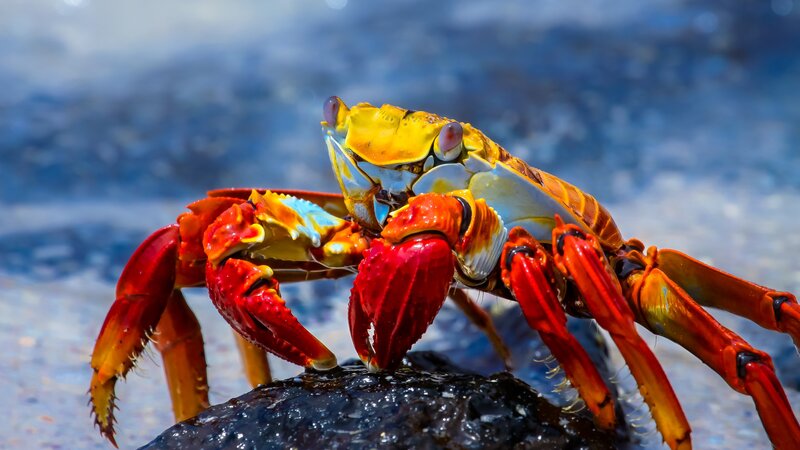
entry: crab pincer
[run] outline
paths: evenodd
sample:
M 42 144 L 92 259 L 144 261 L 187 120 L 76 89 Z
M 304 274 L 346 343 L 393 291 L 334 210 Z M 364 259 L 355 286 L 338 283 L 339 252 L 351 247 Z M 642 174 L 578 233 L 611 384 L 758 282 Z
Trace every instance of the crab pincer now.
M 365 253 L 351 293 L 349 308 L 349 322 L 354 344 L 359 356 L 371 371 L 389 370 L 397 367 L 409 349 L 422 335 L 432 322 L 444 302 L 454 274 L 455 260 L 449 243 L 437 234 L 415 235 L 396 244 L 392 244 L 382 239 L 374 239 L 370 248 Z
M 335 367 L 337 363 L 334 354 L 305 328 L 297 320 L 280 294 L 279 284 L 274 272 L 269 265 L 246 259 L 245 255 L 237 252 L 264 241 L 267 236 L 271 236 L 277 231 L 265 227 L 259 220 L 257 207 L 250 203 L 232 206 L 209 227 L 204 237 L 204 245 L 209 258 L 206 267 L 206 281 L 212 301 L 222 315 L 245 339 L 286 360 L 299 365 L 324 370 Z M 262 196 L 255 197 L 265 201 Z M 264 206 L 260 201 L 258 207 Z
M 429 195 L 410 201 L 407 206 L 396 211 L 381 232 L 381 238 L 372 240 L 370 248 L 365 251 L 351 293 L 349 308 L 349 324 L 356 351 L 370 370 L 388 370 L 396 367 L 406 353 L 431 324 L 446 298 L 454 278 L 457 260 L 452 249 L 458 240 L 462 222 L 461 203 L 452 197 Z

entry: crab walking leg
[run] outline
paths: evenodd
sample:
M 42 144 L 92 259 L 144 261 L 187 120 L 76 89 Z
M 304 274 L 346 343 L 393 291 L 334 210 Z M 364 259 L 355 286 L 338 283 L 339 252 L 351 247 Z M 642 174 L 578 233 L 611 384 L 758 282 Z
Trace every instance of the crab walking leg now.
M 255 388 L 260 385 L 270 383 L 272 380 L 271 372 L 266 353 L 262 348 L 250 342 L 239 333 L 234 330 L 233 334 L 245 369 L 245 374 L 251 386 Z
M 163 313 L 153 336 L 154 344 L 162 356 L 167 381 L 176 422 L 193 417 L 209 406 L 206 364 L 203 339 L 199 323 L 179 290 L 174 290 Z
M 638 383 L 640 392 L 648 406 L 659 430 L 667 444 L 673 449 L 691 449 L 690 427 L 674 392 L 663 370 L 655 356 L 636 331 L 633 312 L 622 294 L 620 286 L 594 237 L 587 235 L 575 225 L 565 225 L 557 215 L 557 225 L 553 232 L 556 263 L 560 270 L 571 276 L 595 321 L 610 334 Z
M 765 328 L 789 334 L 794 341 L 796 346 L 800 347 L 800 305 L 791 293 L 774 291 L 728 274 L 677 251 L 669 249 L 656 250 L 653 246 L 648 252 L 648 256 L 654 259 L 658 267 L 680 286 L 701 305 L 721 309 L 746 318 Z
M 615 407 L 609 390 L 585 350 L 566 328 L 566 315 L 555 293 L 553 285 L 555 275 L 551 259 L 543 247 L 537 242 L 523 229 L 518 227 L 511 230 L 509 240 L 504 249 L 501 264 L 503 281 L 513 292 L 530 326 L 539 332 L 541 339 L 548 347 L 565 372 L 570 381 L 594 415 L 599 426 L 612 430 L 616 425 Z
M 484 333 L 497 354 L 503 361 L 506 370 L 512 369 L 510 352 L 498 332 L 493 322 L 492 317 L 471 298 L 464 289 L 456 288 L 449 293 L 449 297 L 476 327 Z
M 800 442 L 800 428 L 785 394 L 777 379 L 770 357 L 765 353 L 754 348 L 740 337 L 720 324 L 660 269 L 651 267 L 634 272 L 625 280 L 626 294 L 636 309 L 640 322 L 653 332 L 676 342 L 691 352 L 719 374 L 734 389 L 741 393 L 752 396 L 761 419 L 774 446 L 779 449 L 794 449 Z
M 124 376 L 133 366 L 166 308 L 174 287 L 176 272 L 176 261 L 179 239 L 178 225 L 172 225 L 156 231 L 139 246 L 124 269 L 117 286 L 116 299 L 107 315 L 96 342 L 92 355 L 91 363 L 93 374 L 90 384 L 90 400 L 95 420 L 101 431 L 115 447 L 113 410 L 115 401 L 114 388 L 117 379 Z

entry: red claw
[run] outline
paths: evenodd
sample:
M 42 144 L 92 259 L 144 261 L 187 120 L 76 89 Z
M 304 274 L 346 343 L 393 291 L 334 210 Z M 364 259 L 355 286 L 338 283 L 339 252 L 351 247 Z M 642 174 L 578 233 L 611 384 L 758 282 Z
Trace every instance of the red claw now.
M 212 301 L 231 326 L 248 340 L 279 357 L 298 365 L 324 370 L 331 369 L 337 365 L 336 359 L 331 351 L 299 323 L 280 296 L 278 282 L 274 279 L 265 266 L 258 266 L 248 261 L 231 258 L 216 266 L 210 262 L 207 265 L 206 279 Z
M 351 294 L 349 309 L 350 328 L 355 347 L 360 357 L 371 371 L 396 368 L 410 348 L 422 335 L 433 320 L 444 302 L 454 274 L 455 261 L 449 244 L 439 235 L 426 234 L 413 237 L 401 243 L 392 245 L 381 239 L 373 239 L 371 248 L 365 252 Z

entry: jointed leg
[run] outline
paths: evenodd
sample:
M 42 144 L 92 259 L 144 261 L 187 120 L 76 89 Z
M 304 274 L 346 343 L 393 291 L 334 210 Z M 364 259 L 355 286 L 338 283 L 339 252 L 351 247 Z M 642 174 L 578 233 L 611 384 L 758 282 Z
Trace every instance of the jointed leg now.
M 193 417 L 208 407 L 208 388 L 203 339 L 199 323 L 179 290 L 175 290 L 170 298 L 153 336 L 154 344 L 162 356 L 164 368 L 176 421 L 180 421 Z
M 99 333 L 92 355 L 91 364 L 93 372 L 89 390 L 92 410 L 101 433 L 115 446 L 114 431 L 115 384 L 118 379 L 124 377 L 132 367 L 148 341 L 149 335 L 157 325 L 173 293 L 176 275 L 176 260 L 179 243 L 178 225 L 172 225 L 156 231 L 139 246 L 124 269 L 117 285 L 116 298 Z
M 686 348 L 724 378 L 732 388 L 753 398 L 758 412 L 772 442 L 779 449 L 792 449 L 800 442 L 800 428 L 785 394 L 776 377 L 770 357 L 765 353 L 754 348 L 736 334 L 721 325 L 660 269 L 651 267 L 633 273 L 625 280 L 626 292 L 631 304 L 636 308 L 639 321 L 654 333 L 664 336 Z
M 502 360 L 507 370 L 511 370 L 511 355 L 507 347 L 498 332 L 492 320 L 492 317 L 473 300 L 469 296 L 464 289 L 456 288 L 451 291 L 449 296 L 470 321 L 485 334 L 495 351 Z
M 234 330 L 233 332 L 237 345 L 245 370 L 245 374 L 251 386 L 255 388 L 260 385 L 270 383 L 272 380 L 271 372 L 266 353 L 262 348 L 249 342 L 240 334 Z
M 651 248 L 648 253 L 648 258 L 654 261 L 656 266 L 682 287 L 687 293 L 701 305 L 721 309 L 746 318 L 767 329 L 779 331 L 789 334 L 793 339 L 796 346 L 800 347 L 800 305 L 791 293 L 774 291 L 728 274 L 677 251 L 668 249 L 658 250 Z
M 648 346 L 637 333 L 634 323 L 634 315 L 622 294 L 620 286 L 594 237 L 585 235 L 579 228 L 572 225 L 564 225 L 557 217 L 559 224 L 553 231 L 556 263 L 563 272 L 571 276 L 595 321 L 610 334 L 628 365 L 639 386 L 640 392 L 648 405 L 659 430 L 670 448 L 691 448 L 690 428 L 675 394 L 661 366 Z
M 522 228 L 511 229 L 509 240 L 504 249 L 501 262 L 503 281 L 513 292 L 530 326 L 539 332 L 541 338 L 564 369 L 567 376 L 596 418 L 599 425 L 607 429 L 613 429 L 616 424 L 615 407 L 609 390 L 585 350 L 566 327 L 567 318 L 553 287 L 554 273 L 551 259 L 543 248 Z

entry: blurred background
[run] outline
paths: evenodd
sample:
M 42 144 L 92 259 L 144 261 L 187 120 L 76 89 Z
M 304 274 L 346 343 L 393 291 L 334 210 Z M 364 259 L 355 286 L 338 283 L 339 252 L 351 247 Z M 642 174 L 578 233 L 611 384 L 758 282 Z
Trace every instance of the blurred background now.
M 93 427 L 86 405 L 91 347 L 113 297 L 113 283 L 134 247 L 151 231 L 173 221 L 187 203 L 215 187 L 250 186 L 337 190 L 319 130 L 322 102 L 333 93 L 348 102 L 390 103 L 471 122 L 517 156 L 594 194 L 608 207 L 625 235 L 639 237 L 649 244 L 677 248 L 745 278 L 779 289 L 800 292 L 800 234 L 796 232 L 800 212 L 800 3 L 796 0 L 749 1 L 673 0 L 507 1 L 399 1 L 386 4 L 361 0 L 256 1 L 4 0 L 0 5 L 0 383 L 6 391 L 0 398 L 0 448 L 109 448 Z M 750 400 L 732 391 L 715 374 L 674 345 L 649 335 L 693 426 L 696 448 L 770 448 Z M 145 444 L 173 421 L 158 358 L 144 358 L 139 370 L 120 385 L 119 443 L 124 449 Z M 348 280 L 288 287 L 285 291 L 302 320 L 343 359 L 354 356 L 345 323 Z M 247 392 L 229 331 L 200 290 L 188 298 L 205 328 L 213 403 Z M 717 317 L 775 356 L 796 412 L 800 412 L 800 359 L 786 337 L 762 331 L 726 314 Z M 299 368 L 277 362 L 277 377 L 293 376 Z M 447 341 L 448 333 L 438 330 L 425 339 Z M 658 449 L 657 436 L 643 446 Z

